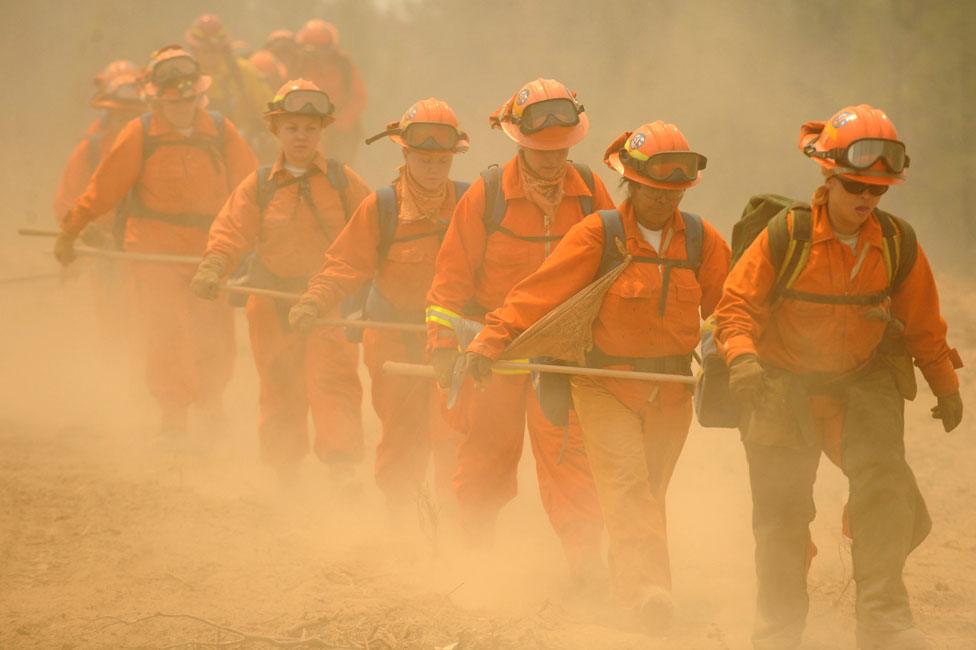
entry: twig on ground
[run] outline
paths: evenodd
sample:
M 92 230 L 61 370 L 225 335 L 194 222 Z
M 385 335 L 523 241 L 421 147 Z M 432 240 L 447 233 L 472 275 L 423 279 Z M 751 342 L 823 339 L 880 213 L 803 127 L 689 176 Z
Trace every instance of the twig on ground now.
M 114 621 L 101 629 L 117 624 L 131 626 L 155 619 L 185 619 L 197 622 L 223 632 L 237 636 L 237 639 L 226 641 L 208 641 L 192 640 L 181 643 L 164 646 L 156 646 L 157 650 L 170 649 L 188 645 L 218 647 L 239 644 L 246 642 L 263 643 L 278 648 L 320 648 L 328 650 L 362 650 L 362 647 L 340 646 L 334 645 L 319 637 L 305 637 L 300 639 L 280 638 L 247 633 L 235 628 L 219 624 L 207 619 L 190 614 L 157 612 L 157 613 L 132 620 L 127 620 L 114 616 L 101 616 L 94 620 L 109 620 Z

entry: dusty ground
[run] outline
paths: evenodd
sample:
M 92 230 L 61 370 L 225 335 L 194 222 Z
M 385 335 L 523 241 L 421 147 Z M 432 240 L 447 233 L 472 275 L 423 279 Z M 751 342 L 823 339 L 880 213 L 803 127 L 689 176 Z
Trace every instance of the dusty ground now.
M 86 281 L 59 284 L 55 279 L 0 287 L 2 359 L 0 366 L 0 648 L 148 647 L 523 648 L 747 648 L 754 592 L 745 462 L 733 432 L 694 429 L 671 490 L 670 509 L 677 620 L 669 636 L 651 639 L 602 627 L 600 606 L 573 596 L 536 495 L 531 465 L 523 463 L 522 496 L 504 512 L 494 553 L 468 557 L 454 546 L 448 522 L 440 525 L 438 552 L 412 521 L 396 534 L 387 526 L 381 502 L 364 467 L 364 495 L 341 503 L 333 494 L 320 466 L 308 459 L 300 491 L 283 495 L 256 461 L 253 370 L 245 349 L 226 403 L 234 410 L 230 432 L 211 456 L 176 454 L 152 441 L 154 414 L 143 393 L 137 370 L 96 347 Z M 910 559 L 907 576 L 919 623 L 938 648 L 976 648 L 976 539 L 974 418 L 949 437 L 927 415 L 933 399 L 925 389 L 909 408 L 908 451 L 936 523 L 932 536 Z M 820 511 L 814 538 L 821 550 L 812 572 L 813 611 L 809 637 L 823 648 L 852 648 L 853 626 L 849 552 L 838 531 L 845 484 L 837 470 L 825 463 L 816 492 Z M 952 338 L 971 366 L 976 367 L 976 306 L 964 306 L 965 286 L 943 277 Z M 970 370 L 965 375 L 967 405 L 976 409 L 976 392 Z M 51 270 L 38 254 L 34 269 Z M 5 276 L 17 274 L 0 260 Z

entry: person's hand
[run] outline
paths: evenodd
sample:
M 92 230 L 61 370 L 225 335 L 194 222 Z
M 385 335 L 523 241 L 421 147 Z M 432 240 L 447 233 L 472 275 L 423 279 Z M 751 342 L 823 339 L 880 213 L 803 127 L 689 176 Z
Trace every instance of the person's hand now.
M 288 317 L 290 327 L 294 330 L 303 333 L 309 332 L 314 326 L 319 317 L 319 308 L 316 303 L 308 301 L 300 301 L 290 309 Z
M 455 364 L 460 354 L 456 347 L 442 347 L 432 350 L 430 357 L 430 363 L 434 370 L 437 382 L 440 387 L 446 389 L 451 386 Z
M 60 231 L 55 240 L 53 253 L 62 266 L 68 266 L 75 258 L 74 244 L 76 235 L 64 231 Z
M 733 360 L 729 370 L 729 385 L 730 391 L 736 403 L 747 408 L 754 409 L 758 404 L 763 394 L 763 379 L 764 371 L 756 355 L 746 354 L 737 357 Z
M 86 226 L 81 232 L 78 238 L 85 245 L 93 248 L 104 249 L 111 249 L 115 248 L 115 241 L 110 231 L 103 226 L 92 223 Z
M 471 376 L 479 389 L 483 389 L 491 378 L 493 361 L 489 358 L 477 353 L 471 352 L 465 352 L 465 372 Z
M 211 254 L 206 256 L 201 262 L 195 274 L 190 283 L 190 289 L 198 297 L 209 300 L 215 300 L 218 295 L 220 284 L 226 265 L 225 259 L 220 255 Z
M 936 419 L 941 419 L 945 432 L 950 432 L 960 424 L 963 416 L 963 404 L 960 393 L 958 391 L 949 395 L 943 396 L 937 398 L 937 405 L 931 409 L 932 417 Z

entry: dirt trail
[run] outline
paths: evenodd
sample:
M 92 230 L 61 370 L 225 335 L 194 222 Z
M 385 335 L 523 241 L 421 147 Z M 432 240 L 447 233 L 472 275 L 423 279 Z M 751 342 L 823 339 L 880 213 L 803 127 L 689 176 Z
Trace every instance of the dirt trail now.
M 224 442 L 210 456 L 179 455 L 152 442 L 153 413 L 136 372 L 126 362 L 112 362 L 97 348 L 73 350 L 61 333 L 69 328 L 94 340 L 86 281 L 58 283 L 1 287 L 4 307 L 0 338 L 5 341 L 0 389 L 0 648 L 193 647 L 193 643 L 259 648 L 273 645 L 254 639 L 234 645 L 241 637 L 191 618 L 157 618 L 125 624 L 156 613 L 195 616 L 248 635 L 295 639 L 314 636 L 305 647 L 394 648 L 747 648 L 754 593 L 748 493 L 743 455 L 734 432 L 694 429 L 676 475 L 669 503 L 678 620 L 668 636 L 651 639 L 602 627 L 600 605 L 571 595 L 556 540 L 548 528 L 535 491 L 532 465 L 522 463 L 522 497 L 503 512 L 496 551 L 471 558 L 454 545 L 450 525 L 441 525 L 438 555 L 412 520 L 391 533 L 380 498 L 364 468 L 364 493 L 356 499 L 337 498 L 318 464 L 306 462 L 300 490 L 283 495 L 256 461 L 253 370 L 244 349 L 226 402 L 235 412 Z M 931 397 L 926 390 L 909 408 L 908 450 L 935 521 L 934 533 L 910 560 L 907 574 L 919 624 L 939 648 L 976 648 L 976 516 L 972 478 L 976 473 L 972 418 L 950 437 L 927 418 Z M 849 552 L 838 528 L 846 490 L 840 472 L 825 462 L 817 489 L 819 514 L 814 533 L 820 552 L 811 575 L 813 606 L 809 638 L 827 648 L 852 648 L 853 626 Z M 976 363 L 976 306 L 964 305 L 965 287 L 947 276 L 942 278 L 953 341 L 971 364 Z M 967 384 L 967 404 L 976 405 L 972 381 Z

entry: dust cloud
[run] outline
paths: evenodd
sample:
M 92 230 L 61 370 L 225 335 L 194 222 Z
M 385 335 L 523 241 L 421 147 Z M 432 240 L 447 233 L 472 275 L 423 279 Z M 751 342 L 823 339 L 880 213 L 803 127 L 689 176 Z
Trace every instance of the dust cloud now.
M 969 365 L 976 364 L 976 310 L 968 253 L 976 242 L 973 108 L 976 104 L 976 7 L 960 2 L 725 2 L 364 0 L 267 2 L 258 0 L 27 2 L 0 2 L 0 62 L 7 98 L 1 111 L 3 227 L 0 231 L 0 647 L 150 647 L 226 643 L 242 637 L 200 621 L 204 618 L 250 636 L 240 647 L 272 647 L 255 636 L 328 639 L 333 648 L 748 648 L 754 593 L 749 497 L 744 456 L 734 431 L 693 427 L 670 492 L 669 519 L 677 611 L 674 629 L 665 637 L 651 638 L 607 628 L 600 604 L 573 597 L 557 543 L 540 506 L 530 454 L 522 460 L 519 498 L 503 511 L 494 551 L 463 552 L 448 519 L 422 529 L 411 521 L 391 531 L 367 463 L 359 470 L 365 493 L 353 500 L 336 497 L 316 461 L 305 461 L 300 491 L 283 496 L 256 457 L 256 385 L 243 319 L 238 319 L 238 368 L 224 400 L 232 414 L 227 434 L 209 459 L 189 459 L 162 452 L 151 442 L 157 414 L 145 391 L 129 325 L 108 337 L 96 331 L 85 264 L 59 278 L 46 241 L 17 237 L 17 226 L 53 227 L 50 202 L 65 159 L 95 114 L 87 106 L 93 74 L 111 60 L 125 57 L 143 64 L 153 49 L 179 40 L 198 13 L 218 13 L 233 36 L 259 48 L 271 28 L 297 28 L 311 16 L 331 21 L 365 77 L 370 98 L 363 126 L 378 131 L 418 98 L 434 95 L 451 103 L 471 137 L 471 151 L 455 160 L 455 178 L 472 179 L 483 166 L 512 156 L 512 142 L 487 127 L 487 115 L 531 77 L 555 77 L 577 90 L 591 120 L 590 134 L 571 154 L 616 185 L 601 161 L 604 148 L 620 132 L 656 118 L 674 122 L 709 160 L 702 184 L 687 193 L 682 207 L 708 217 L 726 236 L 749 195 L 768 191 L 807 199 L 818 182 L 818 171 L 795 149 L 799 125 L 853 103 L 868 102 L 887 110 L 912 156 L 908 182 L 885 195 L 882 207 L 912 221 L 939 277 L 951 339 Z M 909 560 L 907 577 L 919 625 L 940 649 L 976 646 L 976 511 L 972 508 L 976 467 L 971 419 L 949 437 L 927 416 L 934 399 L 925 388 L 909 409 L 905 444 L 936 524 L 932 536 Z M 837 469 L 825 462 L 818 482 L 810 637 L 827 648 L 853 648 L 853 590 L 849 552 L 839 527 L 847 486 Z M 392 179 L 400 157 L 394 146 L 384 141 L 361 149 L 355 167 L 373 187 Z M 366 402 L 368 444 L 375 444 L 379 428 Z M 976 391 L 963 371 L 963 400 L 976 405 Z M 158 612 L 186 616 L 135 621 Z

